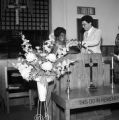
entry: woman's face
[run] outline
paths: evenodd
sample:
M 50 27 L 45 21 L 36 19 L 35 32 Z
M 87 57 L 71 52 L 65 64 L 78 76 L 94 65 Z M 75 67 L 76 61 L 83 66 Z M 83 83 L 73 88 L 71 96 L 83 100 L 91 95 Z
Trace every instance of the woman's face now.
M 61 42 L 65 42 L 66 38 L 66 34 L 65 33 L 61 33 L 59 36 L 58 40 Z
M 92 27 L 91 23 L 85 22 L 87 21 L 82 21 L 82 27 L 83 27 L 85 31 L 87 31 Z

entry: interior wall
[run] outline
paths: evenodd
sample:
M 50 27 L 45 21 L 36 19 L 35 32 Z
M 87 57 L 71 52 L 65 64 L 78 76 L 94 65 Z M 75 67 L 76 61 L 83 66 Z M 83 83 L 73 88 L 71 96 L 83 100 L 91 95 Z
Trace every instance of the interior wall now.
M 65 27 L 66 15 L 64 15 L 68 13 L 64 10 L 66 9 L 65 4 L 65 0 L 52 0 L 51 5 L 52 3 L 51 7 L 52 5 L 51 12 L 52 18 L 51 16 L 52 22 L 52 30 L 53 30 L 57 27 L 59 26 L 64 27 Z
M 92 18 L 99 19 L 99 27 L 102 31 L 103 45 L 114 45 L 114 41 L 117 33 L 119 32 L 118 28 L 119 24 L 119 17 L 118 13 L 119 9 L 119 0 L 52 0 L 52 29 L 54 29 L 59 26 L 63 26 L 67 31 L 67 37 L 68 39 L 77 38 L 77 24 L 76 22 L 77 18 L 80 18 L 84 15 L 78 14 L 77 13 L 77 7 L 80 6 L 91 7 L 95 7 L 96 13 L 97 14 L 92 16 L 94 17 Z

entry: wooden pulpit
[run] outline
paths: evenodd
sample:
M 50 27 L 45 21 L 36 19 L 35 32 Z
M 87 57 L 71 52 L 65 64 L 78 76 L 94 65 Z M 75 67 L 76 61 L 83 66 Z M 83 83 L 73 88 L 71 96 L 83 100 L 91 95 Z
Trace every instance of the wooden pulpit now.
M 94 81 L 93 82 L 96 87 L 102 86 L 106 86 L 110 84 L 110 65 L 108 64 L 104 64 L 102 61 L 102 55 L 97 53 L 93 54 L 69 54 L 62 59 L 66 59 L 74 60 L 78 61 L 73 64 L 75 65 L 70 65 L 70 68 L 71 72 L 69 76 L 70 82 L 70 87 L 71 89 L 76 88 L 88 88 L 90 84 L 90 81 Z M 64 75 L 59 81 L 60 90 L 61 89 L 66 89 L 67 87 L 67 83 L 68 75 Z

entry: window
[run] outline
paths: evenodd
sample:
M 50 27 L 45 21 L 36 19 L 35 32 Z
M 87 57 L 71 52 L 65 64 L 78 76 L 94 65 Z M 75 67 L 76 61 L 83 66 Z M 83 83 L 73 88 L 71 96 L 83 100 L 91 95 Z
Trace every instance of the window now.
M 0 0 L 1 7 L 0 11 L 1 15 L 0 22 L 0 54 L 1 58 L 15 58 L 18 54 L 19 53 L 21 48 L 20 49 L 21 40 L 18 33 L 22 31 L 25 35 L 27 39 L 29 39 L 33 46 L 38 45 L 42 46 L 42 42 L 47 39 L 48 39 L 49 33 L 49 10 L 50 0 Z

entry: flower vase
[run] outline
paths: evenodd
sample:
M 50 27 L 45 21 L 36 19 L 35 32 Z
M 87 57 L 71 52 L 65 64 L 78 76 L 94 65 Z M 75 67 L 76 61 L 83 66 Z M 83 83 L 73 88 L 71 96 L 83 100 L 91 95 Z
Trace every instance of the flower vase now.
M 37 120 L 49 120 L 48 112 L 47 107 L 46 97 L 47 95 L 47 85 L 44 84 L 39 81 L 37 81 L 37 86 L 38 96 L 38 100 L 37 113 L 34 119 Z
M 47 91 L 47 86 L 39 81 L 37 81 L 37 85 L 38 95 L 39 101 L 44 102 L 42 101 L 46 101 Z

